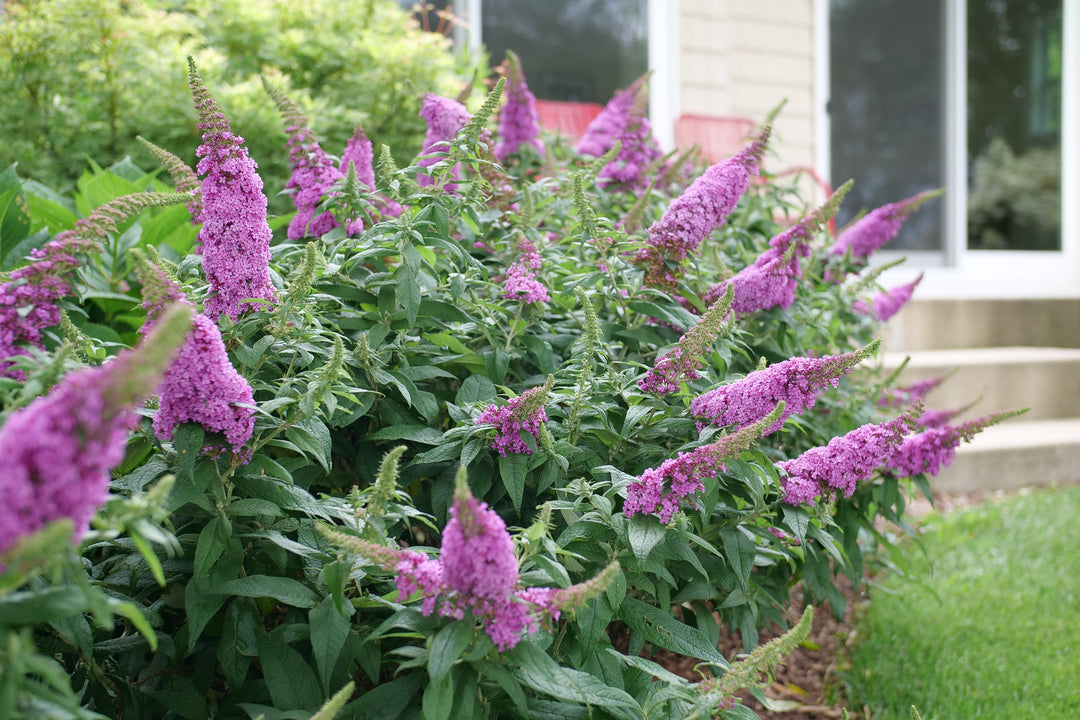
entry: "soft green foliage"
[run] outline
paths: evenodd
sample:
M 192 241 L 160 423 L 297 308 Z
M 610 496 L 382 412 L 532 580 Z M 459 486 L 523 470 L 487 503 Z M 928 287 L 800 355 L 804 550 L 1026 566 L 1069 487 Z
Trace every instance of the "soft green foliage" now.
M 85 169 L 87 156 L 111 162 L 129 156 L 142 165 L 148 154 L 135 140 L 138 134 L 193 166 L 199 137 L 188 97 L 183 59 L 193 54 L 239 136 L 244 136 L 268 186 L 280 191 L 289 173 L 283 126 L 263 90 L 259 75 L 275 68 L 292 98 L 301 104 L 330 154 L 339 154 L 357 124 L 378 144 L 387 143 L 406 161 L 418 152 L 425 124 L 417 115 L 422 92 L 456 95 L 468 73 L 464 59 L 446 52 L 449 41 L 441 35 L 425 32 L 392 0 L 314 0 L 302 3 L 270 0 L 264 2 L 185 0 L 177 3 L 160 0 L 20 0 L 5 3 L 0 19 L 0 119 L 6 139 L 0 147 L 0 168 L 18 161 L 23 176 L 66 191 Z M 290 210 L 288 201 L 270 197 L 279 213 Z
M 922 708 L 926 720 L 996 716 L 1013 720 L 1063 720 L 1074 717 L 1080 704 L 1080 689 L 1076 681 L 1076 638 L 1080 636 L 1080 598 L 1075 591 L 1075 580 L 1080 574 L 1080 556 L 1075 549 L 1075 526 L 1080 507 L 1080 487 L 1031 492 L 1009 500 L 991 501 L 944 518 L 932 516 L 917 547 L 908 547 L 906 577 L 894 576 L 872 592 L 868 613 L 861 624 L 849 677 L 854 698 L 866 703 L 880 720 L 907 719 L 912 705 Z

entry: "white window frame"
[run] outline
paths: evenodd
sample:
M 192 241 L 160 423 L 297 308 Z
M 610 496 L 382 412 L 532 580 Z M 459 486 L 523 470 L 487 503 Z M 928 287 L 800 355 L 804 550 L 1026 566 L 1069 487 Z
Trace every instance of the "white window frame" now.
M 921 271 L 926 272 L 917 294 L 921 298 L 1037 298 L 1080 297 L 1080 204 L 1068 200 L 1080 195 L 1080 42 L 1080 3 L 1070 0 L 1063 1 L 1062 135 L 1061 140 L 1061 249 L 1057 251 L 992 251 L 967 249 L 967 202 L 966 29 L 967 0 L 946 0 L 946 157 L 944 161 L 946 185 L 944 224 L 945 235 L 942 252 L 879 253 L 882 261 L 906 255 L 909 262 L 882 275 L 881 283 L 887 286 L 911 281 Z M 829 0 L 815 0 L 817 113 L 816 156 L 819 169 L 825 177 L 830 177 L 829 62 Z

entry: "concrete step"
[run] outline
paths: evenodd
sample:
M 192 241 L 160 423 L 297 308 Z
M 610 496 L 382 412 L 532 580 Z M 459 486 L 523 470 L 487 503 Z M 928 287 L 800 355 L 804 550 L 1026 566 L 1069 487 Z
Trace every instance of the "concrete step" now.
M 984 430 L 969 443 L 961 445 L 952 464 L 930 479 L 931 487 L 936 492 L 956 493 L 1015 488 L 1033 485 L 1048 485 L 1080 483 L 1080 417 L 1046 420 L 1022 423 L 1011 420 Z
M 909 351 L 935 349 L 1022 346 L 1038 346 L 1080 348 L 1080 298 L 1042 299 L 944 299 L 922 300 L 916 298 L 886 324 L 881 333 L 887 348 L 892 351 Z
M 929 408 L 948 410 L 964 406 L 982 397 L 976 406 L 962 415 L 959 419 L 970 419 L 994 412 L 1030 407 L 1031 411 L 1008 424 L 1023 423 L 1080 416 L 1080 349 L 1047 347 L 995 347 L 989 348 L 914 351 L 909 353 L 889 351 L 883 354 L 882 364 L 887 371 L 895 370 L 909 354 L 911 359 L 900 376 L 898 386 L 955 372 L 926 396 L 926 404 Z

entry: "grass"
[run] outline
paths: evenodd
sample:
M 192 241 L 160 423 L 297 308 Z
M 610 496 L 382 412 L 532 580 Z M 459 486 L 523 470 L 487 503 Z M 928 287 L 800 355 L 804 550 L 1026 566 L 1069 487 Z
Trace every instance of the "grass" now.
M 871 591 L 871 602 L 857 632 L 860 639 L 852 650 L 850 698 L 865 703 L 876 720 L 909 720 L 909 706 L 916 705 L 925 720 L 1004 718 L 1011 720 L 1076 720 L 1080 706 L 1080 486 L 1038 492 L 974 507 L 946 518 L 934 517 L 918 544 L 905 546 L 911 580 L 893 576 Z

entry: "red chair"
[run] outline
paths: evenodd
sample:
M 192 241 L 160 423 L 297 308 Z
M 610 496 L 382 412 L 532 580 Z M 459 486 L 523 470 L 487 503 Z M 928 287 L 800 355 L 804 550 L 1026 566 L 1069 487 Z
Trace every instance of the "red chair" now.
M 541 126 L 549 130 L 554 130 L 575 140 L 581 138 L 590 122 L 603 110 L 603 106 L 595 103 L 559 101 L 551 100 L 536 100 L 536 106 Z
M 736 117 L 724 117 L 684 114 L 677 119 L 675 126 L 675 141 L 677 146 L 685 149 L 697 144 L 708 163 L 715 164 L 740 149 L 747 135 L 755 124 L 751 119 Z

